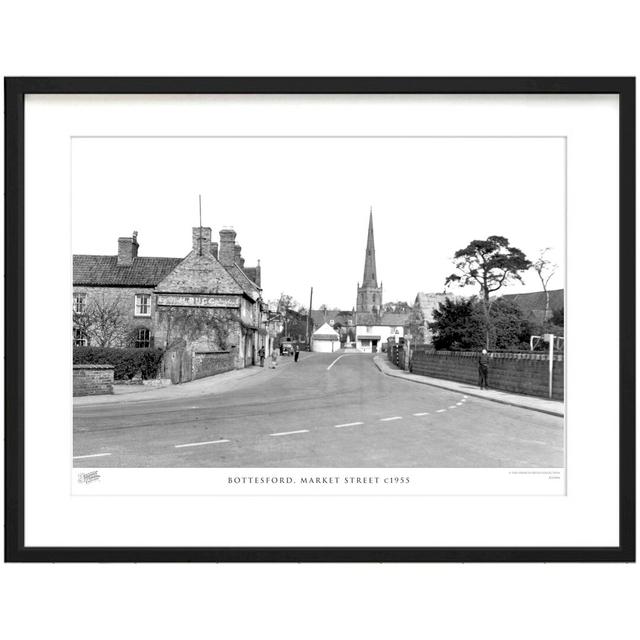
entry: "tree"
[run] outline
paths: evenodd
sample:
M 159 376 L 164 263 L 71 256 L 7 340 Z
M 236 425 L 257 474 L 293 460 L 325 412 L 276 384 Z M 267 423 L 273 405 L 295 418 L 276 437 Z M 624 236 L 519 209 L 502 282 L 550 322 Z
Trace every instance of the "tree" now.
M 399 301 L 397 302 L 392 302 L 384 303 L 381 307 L 381 312 L 403 313 L 407 313 L 411 312 L 412 308 L 407 301 Z
M 485 337 L 485 347 L 490 348 L 491 326 L 491 295 L 513 281 L 522 281 L 521 273 L 529 269 L 532 265 L 520 249 L 510 246 L 508 239 L 501 236 L 491 236 L 484 240 L 473 240 L 464 248 L 457 251 L 454 255 L 454 262 L 457 272 L 448 276 L 445 281 L 445 287 L 454 284 L 462 287 L 479 285 L 480 291 L 480 298 L 483 310 L 486 330 Z
M 73 317 L 74 328 L 79 329 L 82 335 L 86 336 L 89 345 L 101 347 L 119 347 L 126 346 L 130 340 L 130 327 L 125 308 L 126 301 L 119 295 L 111 296 L 103 295 L 91 297 L 84 312 L 74 312 Z
M 486 336 L 489 331 L 491 345 L 497 349 L 526 349 L 531 332 L 530 324 L 524 319 L 522 310 L 514 303 L 499 297 L 490 307 L 490 321 L 488 325 L 485 317 L 483 303 L 475 297 L 465 300 L 444 300 L 433 313 L 434 322 L 428 324 L 433 333 L 432 341 L 435 349 L 460 350 L 476 350 L 486 346 Z
M 432 340 L 433 345 L 436 350 L 464 350 L 478 348 L 477 339 L 478 332 L 482 336 L 482 327 L 477 325 L 477 319 L 474 315 L 474 308 L 477 303 L 475 298 L 455 300 L 448 298 L 440 304 L 438 309 L 434 309 L 433 314 L 434 321 L 427 324 L 433 333 Z
M 550 311 L 550 295 L 548 289 L 548 284 L 553 275 L 555 274 L 558 268 L 557 264 L 552 262 L 548 257 L 549 247 L 541 250 L 537 259 L 533 264 L 533 267 L 537 274 L 541 282 L 545 295 L 545 305 L 544 322 L 549 321 Z

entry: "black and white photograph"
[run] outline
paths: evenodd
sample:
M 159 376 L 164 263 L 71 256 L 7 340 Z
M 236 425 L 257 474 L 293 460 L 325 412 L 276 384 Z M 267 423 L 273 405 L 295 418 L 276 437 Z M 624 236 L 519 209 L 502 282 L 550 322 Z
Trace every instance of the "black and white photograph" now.
M 325 560 L 366 560 L 569 560 L 584 547 L 601 547 L 590 558 L 619 557 L 616 545 L 629 534 L 628 481 L 629 358 L 622 346 L 633 339 L 618 315 L 631 304 L 622 266 L 633 258 L 629 211 L 631 149 L 622 134 L 620 101 L 625 81 L 416 81 L 283 79 L 69 81 L 55 84 L 71 93 L 52 96 L 49 80 L 24 97 L 24 123 L 8 121 L 18 131 L 24 125 L 24 203 L 18 190 L 9 190 L 20 217 L 10 218 L 16 250 L 24 243 L 24 270 L 8 280 L 18 301 L 24 277 L 24 316 L 8 317 L 7 333 L 25 341 L 25 429 L 9 432 L 11 478 L 24 494 L 25 546 L 68 549 L 69 558 L 92 557 L 89 548 L 107 548 L 123 559 Z M 608 324 L 594 322 L 595 301 L 606 292 Z M 20 377 L 10 376 L 7 384 L 21 398 Z M 51 341 L 41 344 L 43 308 Z
M 75 468 L 366 468 L 563 469 L 565 465 L 564 392 L 565 301 L 566 139 L 561 136 L 334 136 L 106 137 L 77 136 L 71 142 L 73 294 L 69 336 L 73 346 L 73 464 Z

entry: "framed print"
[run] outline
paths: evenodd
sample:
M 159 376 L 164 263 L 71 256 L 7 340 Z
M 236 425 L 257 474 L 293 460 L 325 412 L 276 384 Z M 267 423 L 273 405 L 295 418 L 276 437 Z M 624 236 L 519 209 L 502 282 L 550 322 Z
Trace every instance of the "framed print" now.
M 5 80 L 6 252 L 6 559 L 10 561 L 193 561 L 372 562 L 635 561 L 635 80 L 631 78 L 10 78 Z

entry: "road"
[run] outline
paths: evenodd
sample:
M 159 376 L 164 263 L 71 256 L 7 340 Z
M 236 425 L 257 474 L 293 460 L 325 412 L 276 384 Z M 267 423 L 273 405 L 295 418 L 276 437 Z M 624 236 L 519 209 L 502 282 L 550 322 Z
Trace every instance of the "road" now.
M 74 407 L 74 467 L 489 467 L 563 467 L 563 418 L 501 404 L 460 393 L 385 376 L 376 367 L 370 354 L 306 354 L 297 363 L 287 362 L 276 370 L 266 369 L 243 381 L 237 388 L 220 393 L 190 398 L 127 401 Z

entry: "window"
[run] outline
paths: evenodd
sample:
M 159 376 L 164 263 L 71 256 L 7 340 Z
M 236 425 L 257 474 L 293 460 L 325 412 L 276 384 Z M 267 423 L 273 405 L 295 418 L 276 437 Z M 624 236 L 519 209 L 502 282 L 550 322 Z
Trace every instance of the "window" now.
M 135 297 L 135 316 L 150 316 L 151 312 L 150 308 L 151 304 L 151 298 L 150 294 L 137 294 Z
M 73 333 L 73 346 L 77 347 L 88 346 L 88 341 L 86 335 L 82 329 L 78 328 L 74 328 Z
M 73 293 L 73 312 L 79 314 L 85 313 L 86 309 L 86 293 Z
M 136 348 L 149 348 L 151 340 L 150 337 L 150 330 L 145 328 L 140 328 L 136 330 L 135 345 Z

